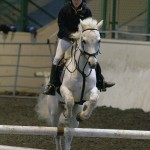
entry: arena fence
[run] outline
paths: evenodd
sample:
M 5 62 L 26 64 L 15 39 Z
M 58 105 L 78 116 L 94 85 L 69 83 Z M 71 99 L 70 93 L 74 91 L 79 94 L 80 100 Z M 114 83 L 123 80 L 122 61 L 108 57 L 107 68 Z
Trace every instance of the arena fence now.
M 131 130 L 127 130 L 109 129 L 103 129 L 85 128 L 67 128 L 49 127 L 30 126 L 18 126 L 4 125 L 0 125 L 0 134 L 10 134 L 29 135 L 42 135 L 55 136 L 59 135 L 60 136 L 68 136 L 87 137 L 91 137 L 110 138 L 114 138 L 131 139 L 150 139 L 150 131 Z M 16 147 L 0 145 L 0 149 L 7 150 L 13 149 L 17 150 L 40 150 L 38 149 L 28 148 Z
M 39 93 L 40 88 L 44 81 L 44 77 L 42 76 L 35 76 L 35 73 L 39 71 L 49 71 L 51 66 L 51 60 L 54 55 L 55 52 L 56 42 L 51 42 L 49 41 L 45 43 L 38 43 L 40 42 L 32 43 L 10 43 L 4 42 L 6 43 L 0 43 L 0 73 L 1 71 L 0 78 L 0 97 L 14 97 L 31 98 L 36 97 L 35 93 Z
M 0 97 L 8 97 L 29 98 L 38 98 L 36 94 L 40 93 L 41 87 L 41 86 L 44 82 L 44 76 L 40 74 L 36 75 L 35 74 L 35 73 L 40 72 L 48 72 L 50 71 L 51 63 L 51 59 L 54 55 L 56 47 L 56 42 L 52 43 L 53 42 L 37 43 L 39 42 L 33 43 L 6 43 L 8 42 L 2 43 L 1 41 L 0 46 Z M 128 34 L 128 35 L 141 36 L 146 36 L 144 35 L 150 36 L 150 34 L 144 34 L 128 33 Z M 117 32 L 114 31 L 113 33 L 118 34 L 127 34 L 127 33 Z M 103 32 L 106 34 L 111 34 L 112 32 Z M 114 41 L 109 41 L 108 39 L 108 43 L 114 43 Z M 117 44 L 121 43 L 119 40 Z M 127 41 L 128 45 L 129 41 Z M 144 44 L 142 45 L 146 45 L 146 43 Z
M 0 145 L 0 150 L 43 150 L 45 149 L 40 149 L 30 148 L 26 148 L 13 146 Z
M 30 126 L 18 126 L 4 125 L 0 125 L 0 134 L 11 134 L 28 135 L 41 135 L 58 136 L 56 135 L 64 136 L 68 136 L 68 135 L 80 137 L 90 137 L 113 138 L 117 138 L 134 139 L 150 139 L 150 131 L 131 130 L 127 130 L 109 129 L 103 129 L 85 128 L 66 128 L 48 127 Z

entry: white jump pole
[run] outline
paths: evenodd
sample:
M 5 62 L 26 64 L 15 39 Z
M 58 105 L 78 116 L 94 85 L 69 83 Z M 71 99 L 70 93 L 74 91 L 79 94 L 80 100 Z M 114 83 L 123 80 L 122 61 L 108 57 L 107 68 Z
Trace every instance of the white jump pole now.
M 11 146 L 0 145 L 0 150 L 43 150 L 45 149 L 41 149 L 29 148 L 25 148 L 21 147 Z
M 150 131 L 129 130 L 108 129 L 102 129 L 84 128 L 64 128 L 50 127 L 46 127 L 28 126 L 18 126 L 4 125 L 0 125 L 0 134 L 16 134 L 33 135 L 49 135 L 54 136 L 59 135 L 63 136 L 70 135 L 80 137 L 100 137 L 115 138 L 119 138 L 136 139 L 150 139 Z

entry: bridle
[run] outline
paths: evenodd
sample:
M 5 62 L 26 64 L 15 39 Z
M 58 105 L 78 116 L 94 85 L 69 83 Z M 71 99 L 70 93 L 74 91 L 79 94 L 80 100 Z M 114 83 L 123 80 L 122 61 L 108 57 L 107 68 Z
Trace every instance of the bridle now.
M 82 49 L 80 49 L 77 43 L 77 41 L 75 42 L 75 46 L 73 46 L 72 45 L 72 48 L 71 53 L 72 51 L 71 56 L 72 58 L 74 54 L 74 57 L 74 59 L 78 50 L 79 52 L 80 50 L 81 55 L 80 53 L 79 60 L 78 61 L 75 59 L 74 60 L 76 64 L 76 68 L 72 71 L 69 70 L 68 67 L 71 62 L 66 66 L 65 66 L 67 70 L 71 73 L 74 73 L 76 69 L 83 75 L 81 76 L 87 77 L 91 74 L 92 68 L 91 71 L 86 75 L 84 72 L 84 70 L 90 57 L 92 57 L 92 56 L 96 58 L 96 57 L 98 54 L 99 52 L 100 54 L 100 49 L 99 49 L 94 53 L 89 53 L 84 50 L 84 45 L 82 44 L 83 42 L 82 38 L 81 41 L 81 45 Z M 87 58 L 87 62 L 86 62 L 83 70 L 80 70 L 79 65 L 80 57 L 83 56 L 87 56 L 85 55 L 89 56 Z M 88 30 L 95 30 L 99 32 L 99 30 L 91 28 L 90 28 L 83 30 L 82 33 Z M 73 47 L 75 48 L 75 50 L 73 54 L 73 52 Z

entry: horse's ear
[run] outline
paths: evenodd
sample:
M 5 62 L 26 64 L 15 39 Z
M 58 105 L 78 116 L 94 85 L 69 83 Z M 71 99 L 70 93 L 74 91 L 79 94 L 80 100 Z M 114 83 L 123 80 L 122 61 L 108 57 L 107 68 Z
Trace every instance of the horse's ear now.
M 83 28 L 84 24 L 83 26 L 83 22 L 80 18 L 80 23 L 82 30 Z
M 101 28 L 103 24 L 103 20 L 101 20 L 97 25 L 98 30 L 100 30 L 100 28 Z

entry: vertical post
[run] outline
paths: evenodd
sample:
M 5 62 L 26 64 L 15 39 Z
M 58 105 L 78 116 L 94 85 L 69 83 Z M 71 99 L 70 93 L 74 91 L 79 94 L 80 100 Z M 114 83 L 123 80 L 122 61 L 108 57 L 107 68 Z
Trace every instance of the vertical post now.
M 20 64 L 19 66 L 20 62 L 21 48 L 21 44 L 19 44 L 19 47 L 17 57 L 16 67 L 16 71 L 15 76 L 14 83 L 13 96 L 15 96 L 16 95 L 17 83 L 19 71 L 19 68 Z
M 21 0 L 21 4 L 20 2 L 21 7 L 19 8 L 21 8 L 20 21 L 20 29 L 18 30 L 23 31 L 24 31 L 24 28 L 27 24 L 28 19 L 27 21 L 28 9 L 28 0 Z
M 147 0 L 147 25 L 146 30 L 147 34 L 150 34 L 150 0 Z M 150 36 L 147 36 L 146 39 L 148 41 L 150 41 Z
M 115 31 L 116 27 L 116 0 L 113 0 L 112 3 L 112 31 Z M 112 38 L 115 38 L 115 33 L 112 33 Z
M 107 19 L 107 0 L 102 0 L 102 9 L 101 7 L 102 13 L 102 18 L 104 21 L 102 28 L 102 31 L 106 31 Z M 105 38 L 105 33 L 104 34 L 103 32 L 102 37 Z

